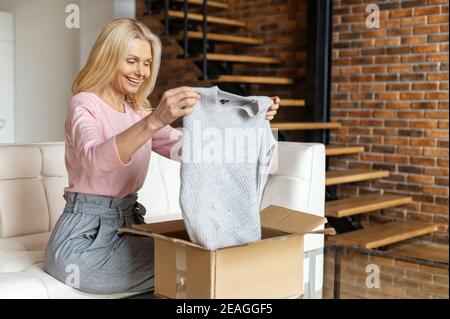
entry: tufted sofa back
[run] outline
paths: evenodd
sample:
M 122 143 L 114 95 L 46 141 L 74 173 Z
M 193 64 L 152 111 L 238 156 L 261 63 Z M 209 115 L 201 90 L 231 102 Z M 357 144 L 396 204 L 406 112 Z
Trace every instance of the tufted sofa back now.
M 0 239 L 48 232 L 52 230 L 64 207 L 63 191 L 67 184 L 67 175 L 64 159 L 64 142 L 51 143 L 21 144 L 0 144 Z M 268 178 L 261 201 L 261 208 L 274 204 L 323 216 L 324 212 L 325 172 L 325 147 L 321 144 L 311 143 L 279 142 L 278 154 L 272 174 Z M 139 192 L 139 200 L 147 209 L 146 221 L 150 222 L 181 218 L 181 211 L 178 200 L 180 188 L 180 163 L 169 159 L 152 152 L 147 178 L 144 186 Z M 308 235 L 305 240 L 305 247 L 308 247 Z

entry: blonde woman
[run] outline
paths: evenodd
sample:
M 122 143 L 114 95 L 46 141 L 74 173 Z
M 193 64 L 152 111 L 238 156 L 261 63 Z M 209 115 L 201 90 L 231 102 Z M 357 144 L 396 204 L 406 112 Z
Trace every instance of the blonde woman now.
M 170 137 L 172 133 L 181 136 L 179 131 L 169 125 L 177 119 L 191 113 L 200 96 L 189 87 L 179 87 L 164 92 L 161 101 L 154 111 L 150 112 L 147 98 L 153 91 L 160 66 L 161 52 L 161 41 L 144 24 L 130 19 L 116 19 L 106 25 L 94 44 L 86 64 L 75 79 L 72 89 L 73 94 L 65 124 L 65 158 L 69 184 L 64 191 L 66 206 L 54 229 L 45 254 L 45 268 L 48 273 L 63 282 L 83 292 L 105 294 L 153 290 L 153 240 L 149 238 L 119 234 L 117 228 L 144 221 L 145 208 L 137 202 L 137 192 L 144 183 L 152 150 L 170 159 L 170 148 L 179 141 Z M 278 96 L 266 114 L 266 119 L 273 119 L 278 107 Z

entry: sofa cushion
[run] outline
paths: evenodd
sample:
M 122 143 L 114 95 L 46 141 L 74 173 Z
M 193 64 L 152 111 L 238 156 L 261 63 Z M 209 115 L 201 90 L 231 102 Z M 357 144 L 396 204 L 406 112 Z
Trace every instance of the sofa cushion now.
M 44 271 L 42 269 L 43 264 L 41 262 L 40 264 L 36 264 L 20 272 L 4 273 L 0 273 L 0 299 L 63 299 L 67 298 L 74 299 L 113 299 L 122 298 L 139 294 L 137 293 L 129 293 L 102 295 L 87 294 L 76 290 L 56 280 Z
M 63 177 L 67 177 L 67 173 L 65 163 L 65 154 L 64 143 L 52 143 L 46 144 L 39 145 L 40 150 L 42 155 L 42 167 L 41 174 L 42 176 Z
M 37 263 L 25 269 L 22 273 L 29 275 L 33 275 L 41 280 L 45 285 L 47 289 L 48 293 L 48 298 L 53 299 L 63 298 L 84 299 L 114 299 L 127 297 L 142 293 L 143 292 L 135 293 L 128 293 L 106 294 L 90 294 L 81 292 L 57 280 L 43 270 L 43 263 Z
M 67 185 L 67 177 L 49 177 L 43 176 L 41 180 L 44 187 L 45 193 L 47 197 L 47 203 L 49 211 L 50 225 L 50 230 L 53 230 L 56 223 L 58 219 L 62 213 L 66 202 L 63 196 L 64 194 L 64 189 Z
M 42 263 L 44 260 L 44 251 L 20 251 L 10 252 L 0 251 L 0 273 L 11 272 L 18 272 L 22 271 L 30 266 L 38 263 Z
M 0 238 L 5 238 L 45 232 L 49 232 L 49 216 L 47 202 L 44 188 L 39 178 L 22 178 L 24 179 L 4 180 L 0 180 L 0 221 L 1 225 L 0 232 Z
M 0 299 L 33 299 L 31 298 L 47 299 L 49 295 L 47 289 L 46 285 L 39 277 L 32 273 L 16 272 L 12 273 L 0 273 L 0 287 L 3 289 L 0 289 Z
M 34 251 L 45 250 L 49 239 L 51 235 L 51 232 L 46 232 L 42 233 L 35 234 L 8 238 L 0 239 L 0 252 L 13 251 Z
M 145 217 L 151 218 L 168 215 L 181 215 L 181 210 L 179 204 L 180 180 L 179 176 L 180 168 L 180 163 L 166 158 L 152 151 L 149 169 L 147 175 L 145 184 L 139 192 L 139 202 L 145 206 L 147 210 L 147 216 Z
M 39 147 L 35 146 L 25 146 L 10 145 L 0 148 L 0 180 L 28 178 L 39 176 L 42 166 L 42 156 Z

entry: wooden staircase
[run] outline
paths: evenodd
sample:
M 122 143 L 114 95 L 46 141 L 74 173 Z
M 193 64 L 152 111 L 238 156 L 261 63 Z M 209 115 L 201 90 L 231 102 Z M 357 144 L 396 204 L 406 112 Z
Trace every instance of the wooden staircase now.
M 208 6 L 208 7 L 221 9 L 225 9 L 225 10 L 229 9 L 229 5 L 226 3 L 220 1 L 216 1 L 212 0 L 212 1 L 209 0 L 207 4 Z M 189 5 L 199 5 L 197 6 L 203 5 L 203 0 L 188 0 Z M 185 1 L 183 0 L 172 0 L 176 2 L 182 3 Z
M 326 240 L 328 244 L 343 244 L 366 248 L 376 248 L 400 242 L 404 240 L 428 234 L 437 230 L 435 225 L 402 221 L 394 221 L 389 223 L 374 225 L 367 225 L 363 228 L 339 234 Z M 395 194 L 371 194 L 342 199 L 333 199 L 326 202 L 325 214 L 329 219 L 344 220 L 350 218 L 358 218 L 360 215 L 407 204 L 412 201 L 412 197 Z M 205 38 L 213 51 L 216 43 L 244 46 L 259 46 L 264 44 L 264 40 L 256 37 L 229 34 L 234 31 L 246 27 L 246 23 L 237 20 L 214 16 L 215 13 L 224 13 L 229 7 L 226 1 L 208 1 L 207 23 L 211 25 L 212 30 L 208 30 Z M 224 72 L 208 76 L 207 80 L 198 79 L 209 85 L 243 85 L 250 88 L 253 84 L 262 85 L 268 85 L 269 89 L 273 87 L 294 85 L 297 79 L 285 77 L 273 77 L 238 74 Z M 201 68 L 202 63 L 217 63 L 223 65 L 223 70 L 229 70 L 228 66 L 237 63 L 253 64 L 255 68 L 264 64 L 279 64 L 283 63 L 275 56 L 256 56 L 215 52 L 200 53 L 196 52 L 188 57 Z M 326 172 L 326 187 L 336 187 L 343 184 L 360 182 L 389 177 L 389 171 L 383 170 L 353 169 Z M 342 127 L 341 123 L 333 122 L 271 122 L 271 127 L 283 131 L 306 131 L 338 129 Z M 189 45 L 202 43 L 204 35 L 201 27 L 194 30 L 186 30 L 181 28 L 172 34 L 167 34 L 163 36 L 176 40 L 183 48 L 182 41 L 188 41 Z M 188 0 L 189 10 L 187 17 L 188 24 L 200 26 L 204 22 L 203 7 L 203 0 Z M 364 152 L 364 146 L 334 146 L 327 145 L 326 150 L 326 156 L 353 156 Z M 280 96 L 280 112 L 285 108 L 302 108 L 306 106 L 304 99 L 285 96 Z M 179 24 L 184 21 L 183 0 L 175 0 L 170 2 L 179 3 L 178 9 L 171 8 L 167 13 L 172 22 L 177 20 Z M 164 11 L 152 15 L 163 22 L 164 17 Z M 227 28 L 232 31 L 221 33 L 216 31 L 216 27 Z M 279 95 L 274 92 L 272 96 Z
M 285 77 L 258 76 L 235 74 L 217 74 L 207 80 L 210 85 L 233 84 L 255 85 L 287 86 L 296 84 L 296 79 Z M 200 53 L 194 55 L 191 59 L 200 64 L 204 59 L 209 62 L 229 63 L 266 64 L 280 64 L 281 62 L 277 57 L 269 56 L 262 56 L 240 55 L 213 52 L 209 52 L 204 56 Z M 214 16 L 215 13 L 222 13 L 228 9 L 229 5 L 224 1 L 208 1 L 208 10 L 211 9 L 212 13 L 207 15 L 208 24 L 215 26 L 230 27 L 236 29 L 247 27 L 245 23 L 238 20 Z M 264 44 L 264 40 L 256 37 L 235 35 L 227 33 L 218 33 L 213 31 L 207 32 L 206 37 L 208 43 L 222 43 L 253 46 L 259 46 Z M 290 131 L 334 129 L 341 127 L 339 123 L 295 122 L 281 122 L 279 123 L 273 123 L 273 127 L 282 130 Z M 204 17 L 201 10 L 203 6 L 203 0 L 188 0 L 189 10 L 187 17 L 188 23 L 203 23 Z M 295 108 L 306 106 L 304 99 L 286 97 L 280 96 L 280 107 Z M 169 19 L 177 21 L 183 21 L 184 17 L 184 12 L 182 7 L 184 0 L 176 0 L 175 2 L 180 4 L 178 9 L 171 8 L 167 13 Z M 189 41 L 202 41 L 204 35 L 202 30 L 187 30 L 186 36 Z M 182 29 L 167 36 L 178 41 L 183 41 L 185 37 L 185 31 Z M 153 17 L 164 20 L 164 11 L 153 13 Z M 273 95 L 277 95 L 274 91 Z
M 394 221 L 376 225 L 371 224 L 365 225 L 363 229 L 354 230 L 339 234 L 333 237 L 327 238 L 327 244 L 349 245 L 361 248 L 374 249 L 401 242 L 413 238 L 429 234 L 438 230 L 437 225 L 431 224 L 406 221 Z M 334 200 L 328 200 L 325 205 L 325 214 L 328 218 L 341 219 L 408 204 L 412 201 L 412 197 L 403 195 L 393 194 L 366 194 L 366 195 Z M 326 172 L 326 186 L 365 181 L 389 176 L 389 171 L 383 170 L 351 169 L 352 170 L 332 171 Z M 348 147 L 328 146 L 326 149 L 327 156 L 356 154 L 364 151 L 364 148 L 358 147 Z
M 413 222 L 397 221 L 377 225 L 375 226 L 369 226 L 363 229 L 345 233 L 328 239 L 329 243 L 345 244 L 370 249 L 382 247 L 405 240 L 419 236 L 425 235 L 437 231 L 437 225 Z
M 239 27 L 244 27 L 247 25 L 246 24 L 238 20 L 224 18 L 211 16 L 208 16 L 207 19 L 208 19 L 208 23 L 219 24 L 228 26 Z M 169 10 L 168 14 L 169 18 L 176 19 L 184 19 L 184 13 L 183 11 L 179 11 Z M 204 16 L 202 14 L 194 13 L 188 13 L 188 20 L 197 21 L 201 22 L 204 20 Z
M 224 42 L 236 44 L 256 45 L 260 45 L 265 42 L 261 39 L 250 37 L 237 36 L 233 35 L 228 35 L 213 33 L 207 33 L 207 40 L 209 41 Z M 203 39 L 203 32 L 199 31 L 188 31 L 188 39 L 193 40 L 199 40 Z M 184 40 L 184 32 L 180 32 L 173 37 L 178 40 Z
M 412 202 L 412 197 L 392 194 L 368 194 L 357 197 L 335 200 L 326 202 L 325 208 L 326 216 L 339 218 L 349 216 L 365 213 L 406 204 Z

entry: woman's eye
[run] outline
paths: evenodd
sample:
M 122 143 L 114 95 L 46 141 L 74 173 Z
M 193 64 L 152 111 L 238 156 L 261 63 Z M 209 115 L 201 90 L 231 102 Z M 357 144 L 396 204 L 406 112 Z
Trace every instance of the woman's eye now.
M 132 64 L 136 61 L 132 60 L 128 60 L 127 62 L 128 64 Z

